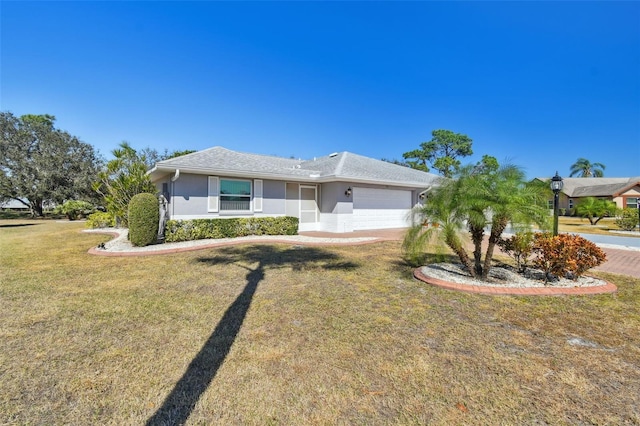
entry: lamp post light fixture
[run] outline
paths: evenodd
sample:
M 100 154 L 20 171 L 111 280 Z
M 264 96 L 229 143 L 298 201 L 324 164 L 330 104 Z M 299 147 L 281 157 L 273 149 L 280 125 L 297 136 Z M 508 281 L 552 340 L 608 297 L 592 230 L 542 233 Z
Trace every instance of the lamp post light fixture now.
M 552 177 L 550 187 L 554 194 L 554 217 L 553 232 L 553 236 L 558 236 L 558 226 L 559 204 L 559 194 L 563 187 L 563 179 L 559 176 L 557 170 L 555 176 Z
M 352 194 L 352 188 L 350 187 L 349 186 L 345 192 L 345 196 L 347 197 L 350 197 Z

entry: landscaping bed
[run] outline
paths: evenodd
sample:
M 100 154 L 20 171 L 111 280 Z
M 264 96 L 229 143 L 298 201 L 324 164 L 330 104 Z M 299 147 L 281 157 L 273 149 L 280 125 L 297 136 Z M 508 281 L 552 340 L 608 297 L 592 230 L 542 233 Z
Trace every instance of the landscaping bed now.
M 97 257 L 86 252 L 111 236 L 81 232 L 83 224 L 20 220 L 0 222 L 0 418 L 2 424 L 143 424 L 151 418 L 162 419 L 169 408 L 167 401 L 178 403 L 189 424 L 640 424 L 640 346 L 636 337 L 640 326 L 640 279 L 601 273 L 593 274 L 618 286 L 616 295 L 545 297 L 487 296 L 454 292 L 426 285 L 412 278 L 413 269 L 401 261 L 400 242 L 384 242 L 353 247 L 307 247 L 303 245 L 255 243 L 150 257 Z

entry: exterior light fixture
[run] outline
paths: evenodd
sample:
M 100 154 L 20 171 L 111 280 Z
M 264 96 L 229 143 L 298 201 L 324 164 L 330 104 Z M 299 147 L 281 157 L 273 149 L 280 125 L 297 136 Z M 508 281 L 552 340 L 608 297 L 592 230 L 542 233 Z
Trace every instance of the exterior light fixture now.
M 553 232 L 553 236 L 558 236 L 558 226 L 559 204 L 559 194 L 563 187 L 563 179 L 559 176 L 557 170 L 555 176 L 552 177 L 550 185 L 551 189 L 554 194 L 554 217 Z
M 345 196 L 350 197 L 352 194 L 352 188 L 350 187 L 349 186 L 345 192 Z

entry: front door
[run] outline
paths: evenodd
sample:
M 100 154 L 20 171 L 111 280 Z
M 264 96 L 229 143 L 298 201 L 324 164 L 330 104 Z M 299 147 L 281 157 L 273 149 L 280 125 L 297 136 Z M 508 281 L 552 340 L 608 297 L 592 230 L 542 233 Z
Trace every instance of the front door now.
M 300 185 L 300 204 L 299 227 L 299 231 L 307 231 L 316 230 L 318 219 L 317 190 L 317 186 L 310 186 Z

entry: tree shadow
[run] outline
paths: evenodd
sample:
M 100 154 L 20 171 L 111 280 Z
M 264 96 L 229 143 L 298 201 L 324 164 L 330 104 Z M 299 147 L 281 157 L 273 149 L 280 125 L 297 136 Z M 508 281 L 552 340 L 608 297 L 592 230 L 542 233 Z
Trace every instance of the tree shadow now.
M 7 228 L 22 227 L 38 225 L 39 224 L 31 223 L 22 223 L 20 224 L 4 224 L 0 225 L 0 228 Z
M 319 248 L 296 246 L 284 249 L 278 246 L 260 245 L 226 247 L 218 250 L 219 254 L 211 257 L 199 257 L 195 261 L 211 265 L 228 265 L 232 264 L 247 270 L 246 284 L 243 290 L 228 308 L 199 352 L 194 358 L 161 406 L 147 421 L 146 425 L 181 425 L 185 423 L 203 393 L 207 390 L 227 356 L 241 328 L 258 286 L 265 276 L 265 270 L 286 267 L 290 267 L 295 271 L 310 269 L 339 270 L 351 270 L 360 266 L 352 262 L 342 260 L 336 254 Z M 257 264 L 253 269 L 245 264 Z

